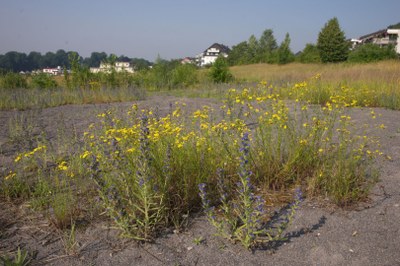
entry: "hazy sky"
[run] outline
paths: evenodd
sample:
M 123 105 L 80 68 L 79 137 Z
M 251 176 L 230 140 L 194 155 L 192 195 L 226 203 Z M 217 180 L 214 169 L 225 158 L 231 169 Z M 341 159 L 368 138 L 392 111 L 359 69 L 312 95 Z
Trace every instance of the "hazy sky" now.
M 385 28 L 389 25 L 400 22 L 400 0 L 241 0 L 146 0 L 116 1 L 96 0 L 0 0 L 0 55 L 10 51 L 26 52 L 35 51 L 43 53 L 60 49 L 77 52 L 84 57 L 89 56 L 92 51 L 111 53 L 133 57 L 141 57 L 152 61 L 159 55 L 166 59 L 194 56 L 215 42 L 222 43 L 231 47 L 249 38 L 252 33 L 258 38 L 265 29 L 272 28 L 279 44 L 287 32 L 291 35 L 291 51 L 296 52 L 303 49 L 306 43 L 315 43 L 320 30 L 329 19 L 336 16 L 347 38 L 356 37 Z

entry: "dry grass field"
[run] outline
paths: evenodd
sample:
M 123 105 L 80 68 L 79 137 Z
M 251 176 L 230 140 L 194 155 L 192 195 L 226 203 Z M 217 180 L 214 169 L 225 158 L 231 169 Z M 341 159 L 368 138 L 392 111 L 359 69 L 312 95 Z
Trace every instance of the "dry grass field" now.
M 295 63 L 284 65 L 254 64 L 255 65 L 236 66 L 229 68 L 237 79 L 252 81 L 259 81 L 263 80 L 267 81 L 284 82 L 300 82 L 308 79 L 319 73 L 322 77 L 323 81 L 333 84 L 340 84 L 344 83 L 355 84 L 366 84 L 375 83 L 400 85 L 400 63 L 398 60 L 388 61 L 366 64 L 351 64 L 347 63 L 333 64 L 305 64 Z

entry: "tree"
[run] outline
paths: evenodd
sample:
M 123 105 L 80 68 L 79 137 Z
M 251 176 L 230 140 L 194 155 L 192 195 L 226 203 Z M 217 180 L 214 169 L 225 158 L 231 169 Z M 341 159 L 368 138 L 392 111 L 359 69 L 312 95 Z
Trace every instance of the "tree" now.
M 248 46 L 249 62 L 247 63 L 256 63 L 258 60 L 259 48 L 259 44 L 257 38 L 253 35 L 251 35 L 248 41 Z
M 290 49 L 290 42 L 291 42 L 290 38 L 289 33 L 286 33 L 286 35 L 284 41 L 283 41 L 278 49 L 278 63 L 281 64 L 286 64 L 294 61 L 294 56 L 291 50 Z
M 339 25 L 338 19 L 335 17 L 328 21 L 319 33 L 317 45 L 322 62 L 326 63 L 331 62 L 341 62 L 346 60 L 348 56 L 349 52 L 349 44 L 346 40 L 345 34 L 341 29 Z
M 117 60 L 117 61 L 122 62 L 130 62 L 131 60 L 129 57 L 122 55 L 118 57 Z
M 233 77 L 229 70 L 228 64 L 225 58 L 221 56 L 216 59 L 216 60 L 211 67 L 210 70 L 209 74 L 211 78 L 214 83 L 226 83 L 230 81 Z
M 25 67 L 28 61 L 25 53 L 21 53 L 14 51 L 10 51 L 12 52 L 7 52 L 5 55 L 0 58 L 0 68 L 6 69 L 10 71 L 17 72 L 25 70 Z
M 242 42 L 232 47 L 230 54 L 229 52 L 228 61 L 229 65 L 239 65 L 248 64 L 250 60 L 249 46 L 247 42 L 245 41 Z
M 81 65 L 82 59 L 77 52 L 70 52 L 68 53 L 69 63 L 71 67 L 71 81 L 69 78 L 69 74 L 65 72 L 65 79 L 67 83 L 67 86 L 71 89 L 84 88 L 88 83 L 88 79 L 90 74 L 89 69 L 84 67 Z
M 388 29 L 400 29 L 400 21 L 399 23 L 392 25 L 388 26 Z
M 26 70 L 30 71 L 34 70 L 41 69 L 43 65 L 42 62 L 42 56 L 40 52 L 37 52 L 33 51 L 31 52 L 30 52 L 27 58 L 28 64 Z
M 69 62 L 68 53 L 66 52 L 62 49 L 58 50 L 57 51 L 55 54 L 55 56 L 54 63 L 55 63 L 53 67 L 58 67 L 56 66 L 65 67 L 69 68 Z
M 278 47 L 276 40 L 273 34 L 273 30 L 271 29 L 266 29 L 262 34 L 259 40 L 259 48 L 260 58 L 262 62 L 266 62 L 271 63 L 276 60 L 273 58 L 275 58 L 274 54 Z
M 55 53 L 51 52 L 47 52 L 43 57 L 43 61 L 44 67 L 56 67 L 57 65 Z
M 149 68 L 151 65 L 151 64 L 148 60 L 141 58 L 133 58 L 131 61 L 131 63 L 135 70 L 137 70 L 137 71 L 149 69 Z
M 306 44 L 305 48 L 304 48 L 299 57 L 299 61 L 302 63 L 317 63 L 321 62 L 319 51 L 316 45 L 312 44 Z
M 90 57 L 86 57 L 83 61 L 83 63 L 85 66 L 92 67 L 99 67 L 101 62 L 105 61 L 107 58 L 107 54 L 104 52 L 92 52 Z

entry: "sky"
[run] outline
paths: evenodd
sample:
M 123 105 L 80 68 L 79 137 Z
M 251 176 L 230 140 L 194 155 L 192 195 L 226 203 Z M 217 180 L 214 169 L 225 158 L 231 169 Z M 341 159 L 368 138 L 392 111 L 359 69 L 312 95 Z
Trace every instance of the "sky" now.
M 357 37 L 385 28 L 390 25 L 400 22 L 400 0 L 240 0 L 116 0 L 112 1 L 100 0 L 0 0 L 0 55 L 10 51 L 25 52 L 37 51 L 43 54 L 49 51 L 54 52 L 60 49 L 67 51 L 77 51 L 82 57 L 88 57 L 93 52 L 103 52 L 131 57 L 144 58 L 153 62 L 158 56 L 165 59 L 174 59 L 188 56 L 193 57 L 203 51 L 215 42 L 227 45 L 230 47 L 248 39 L 253 33 L 258 39 L 265 29 L 272 29 L 279 45 L 283 40 L 286 33 L 290 34 L 292 51 L 296 53 L 304 48 L 307 43 L 316 43 L 320 31 L 329 19 L 336 17 L 347 38 Z

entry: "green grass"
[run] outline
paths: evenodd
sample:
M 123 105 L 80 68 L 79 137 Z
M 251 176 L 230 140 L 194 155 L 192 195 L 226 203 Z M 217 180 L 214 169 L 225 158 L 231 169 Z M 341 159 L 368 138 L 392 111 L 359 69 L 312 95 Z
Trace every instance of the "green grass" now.
M 0 110 L 21 110 L 43 108 L 52 107 L 70 104 L 82 104 L 99 103 L 118 102 L 138 100 L 144 99 L 146 94 L 144 90 L 133 87 L 126 88 L 103 88 L 94 90 L 88 89 L 80 89 L 72 90 L 64 88 L 48 89 L 0 89 Z

